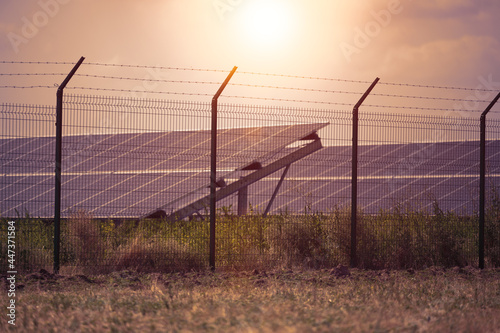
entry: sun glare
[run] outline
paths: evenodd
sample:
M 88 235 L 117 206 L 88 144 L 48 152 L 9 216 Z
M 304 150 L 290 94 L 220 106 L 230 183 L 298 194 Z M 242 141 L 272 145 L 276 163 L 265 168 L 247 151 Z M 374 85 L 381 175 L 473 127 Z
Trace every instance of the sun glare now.
M 267 46 L 279 43 L 291 37 L 292 17 L 290 9 L 286 2 L 282 0 L 254 0 L 246 3 L 246 7 L 242 11 L 241 21 L 243 32 L 247 40 L 256 46 Z

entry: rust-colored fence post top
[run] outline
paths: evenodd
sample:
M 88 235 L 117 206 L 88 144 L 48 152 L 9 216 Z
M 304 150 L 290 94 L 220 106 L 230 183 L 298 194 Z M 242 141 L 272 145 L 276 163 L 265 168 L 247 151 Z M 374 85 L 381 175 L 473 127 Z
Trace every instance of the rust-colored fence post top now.
M 238 68 L 239 67 L 235 66 L 233 68 L 228 75 L 225 80 L 219 88 L 215 95 L 213 96 L 212 101 L 217 101 L 220 96 L 227 85 Z

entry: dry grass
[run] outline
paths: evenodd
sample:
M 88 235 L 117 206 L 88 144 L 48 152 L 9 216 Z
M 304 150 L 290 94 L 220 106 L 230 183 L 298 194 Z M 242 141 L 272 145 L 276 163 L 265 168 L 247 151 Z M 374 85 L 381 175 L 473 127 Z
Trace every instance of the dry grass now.
M 68 236 L 63 239 L 63 252 L 72 252 L 77 266 L 89 266 L 96 262 L 96 260 L 102 260 L 105 254 L 105 250 L 107 246 L 105 241 L 101 236 L 101 232 L 98 224 L 93 219 L 92 215 L 84 211 L 78 211 L 71 214 L 66 226 L 68 230 L 66 234 Z
M 140 274 L 130 271 L 117 272 L 88 279 L 80 276 L 64 277 L 43 273 L 22 277 L 24 288 L 17 295 L 18 319 L 16 328 L 6 326 L 4 315 L 1 320 L 1 327 L 8 331 L 27 332 L 182 332 L 422 332 L 500 332 L 500 270 L 449 269 L 432 268 L 421 271 L 374 271 L 352 270 L 349 275 L 339 276 L 328 270 L 310 270 L 302 271 L 280 270 L 264 272 L 210 273 Z M 0 302 L 5 305 L 6 295 L 1 293 Z
M 129 243 L 118 248 L 115 252 L 111 264 L 113 270 L 119 270 L 132 269 L 141 272 L 176 272 L 183 271 L 200 270 L 206 267 L 206 258 L 203 258 L 190 250 L 188 246 L 182 244 L 174 239 L 157 239 L 159 238 L 147 239 L 142 236 L 138 236 Z
M 120 229 L 112 225 L 107 224 L 94 219 L 86 212 L 80 211 L 71 215 L 66 226 L 67 230 L 63 239 L 67 240 L 63 245 L 63 251 L 66 255 L 68 264 L 63 267 L 62 272 L 77 273 L 94 275 L 129 269 L 141 272 L 165 272 L 200 270 L 206 268 L 206 259 L 196 253 L 186 245 L 171 237 L 163 237 L 146 233 L 143 229 L 135 227 L 129 234 L 119 235 Z M 113 244 L 120 238 L 121 244 Z

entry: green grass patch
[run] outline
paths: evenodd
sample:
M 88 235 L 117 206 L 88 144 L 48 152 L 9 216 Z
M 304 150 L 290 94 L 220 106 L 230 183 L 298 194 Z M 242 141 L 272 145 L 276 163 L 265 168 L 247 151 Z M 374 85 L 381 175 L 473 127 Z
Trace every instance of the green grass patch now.
M 109 220 L 98 220 L 83 212 L 77 212 L 61 224 L 61 267 L 75 273 L 91 274 L 106 273 L 116 270 L 131 269 L 146 272 L 164 272 L 198 270 L 207 269 L 209 254 L 209 223 L 208 219 L 200 220 L 170 222 L 162 220 L 123 221 L 119 224 Z M 294 268 L 330 268 L 340 264 L 349 264 L 351 251 L 351 227 L 350 210 L 346 208 L 335 208 L 327 214 L 306 212 L 300 215 L 286 213 L 264 217 L 252 211 L 249 215 L 241 217 L 236 215 L 227 207 L 218 212 L 216 226 L 216 267 L 226 269 L 267 269 L 271 267 Z M 360 268 L 418 269 L 431 266 L 454 267 L 476 266 L 478 261 L 478 216 L 465 216 L 450 212 L 443 212 L 436 204 L 431 212 L 414 210 L 401 207 L 371 215 L 359 211 L 357 225 L 357 259 Z M 16 265 L 18 270 L 28 272 L 43 268 L 51 270 L 53 259 L 53 223 L 27 217 L 16 221 Z M 487 212 L 485 242 L 487 267 L 500 267 L 500 202 L 496 193 Z M 4 270 L 7 266 L 6 243 L 2 242 L 0 248 L 0 267 Z M 3 220 L 0 226 L 0 237 L 7 239 L 7 220 Z

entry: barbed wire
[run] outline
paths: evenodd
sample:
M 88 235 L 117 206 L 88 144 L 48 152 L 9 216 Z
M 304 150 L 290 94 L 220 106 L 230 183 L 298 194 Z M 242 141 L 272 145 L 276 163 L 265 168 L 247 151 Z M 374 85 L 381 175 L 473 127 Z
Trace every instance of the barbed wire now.
M 375 93 L 371 93 L 370 96 L 392 97 L 397 98 L 421 99 L 432 100 L 454 101 L 467 102 L 490 102 L 490 100 L 469 99 L 449 98 L 439 97 L 421 96 L 405 95 L 387 94 Z
M 86 65 L 98 66 L 113 67 L 138 68 L 157 69 L 169 70 L 192 71 L 199 71 L 214 72 L 227 73 L 231 70 L 215 69 L 191 68 L 181 67 L 152 66 L 144 65 L 115 64 L 108 64 L 92 62 L 87 62 Z M 368 81 L 352 80 L 346 79 L 328 78 L 324 78 L 309 76 L 303 76 L 283 74 L 266 73 L 256 72 L 238 71 L 237 74 L 257 75 L 264 76 L 285 77 L 289 78 L 310 79 L 318 80 L 339 81 L 343 82 L 360 83 L 372 83 Z
M 371 84 L 371 81 L 334 78 L 306 76 L 283 74 L 270 73 L 239 71 L 236 73 L 241 74 L 267 76 L 301 79 L 332 81 L 351 83 Z M 87 65 L 104 66 L 124 67 L 133 68 L 144 68 L 157 69 L 174 70 L 197 71 L 217 72 L 228 73 L 228 70 L 216 69 L 189 68 L 157 66 L 137 65 L 104 64 L 100 63 L 86 63 Z M 417 84 L 399 83 L 387 82 L 379 81 L 379 84 L 387 85 L 400 86 L 416 87 L 420 88 L 441 89 L 466 90 L 471 91 L 497 91 L 490 89 L 482 89 L 463 87 L 448 86 L 426 85 Z
M 51 86 L 49 85 L 40 85 L 24 86 L 20 86 L 8 85 L 0 86 L 0 88 L 17 89 L 25 89 L 42 88 L 51 88 L 58 87 L 58 85 L 56 84 Z
M 168 80 L 160 79 L 138 78 L 129 77 L 111 76 L 104 75 L 84 74 L 80 74 L 76 73 L 75 76 L 95 78 L 104 79 L 121 80 L 140 81 L 155 82 L 170 83 L 193 84 L 216 84 L 220 85 L 222 83 L 218 82 L 204 81 L 180 80 Z
M 208 81 L 178 80 L 153 79 L 116 76 L 89 74 L 77 74 L 74 76 L 104 79 L 120 80 L 141 81 L 167 83 L 188 84 L 199 84 L 220 85 L 220 82 Z M 360 94 L 363 92 L 357 91 L 333 90 L 279 86 L 250 84 L 244 83 L 234 83 L 231 85 L 235 86 L 270 89 L 293 90 L 307 92 L 313 92 L 339 94 Z M 376 96 L 398 98 L 447 101 L 462 102 L 481 102 L 486 103 L 491 101 L 488 100 L 452 98 L 425 96 L 405 95 L 376 93 L 372 93 L 371 96 Z M 66 75 L 63 73 L 0 73 L 0 76 L 61 76 Z M 2 88 L 25 88 L 20 86 L 2 86 Z M 28 86 L 27 88 L 32 88 L 41 87 L 43 86 Z M 492 90 L 481 90 L 484 91 L 494 91 Z M 57 83 L 53 85 L 57 88 Z
M 382 105 L 366 104 L 363 104 L 363 107 L 383 108 L 390 109 L 400 109 L 405 110 L 403 109 L 411 110 L 432 111 L 457 111 L 458 109 L 440 108 L 429 108 L 425 107 L 407 106 L 384 105 Z M 472 112 L 480 112 L 484 111 L 482 110 L 481 110 L 459 109 L 459 110 L 459 111 Z
M 245 84 L 233 83 L 233 85 L 242 86 L 261 88 L 283 89 L 303 91 L 312 92 L 331 93 L 348 94 L 360 94 L 363 92 L 355 91 L 329 90 L 306 88 L 287 87 L 279 86 L 257 85 Z M 369 95 L 372 96 L 390 97 L 399 98 L 419 99 L 436 100 L 450 101 L 471 102 L 491 102 L 488 100 L 480 100 L 476 99 L 470 100 L 471 99 L 448 98 L 441 97 L 421 96 L 403 95 L 389 94 L 373 93 Z
M 220 85 L 220 82 L 208 81 L 201 81 L 179 80 L 172 80 L 141 78 L 136 78 L 116 76 L 97 75 L 89 74 L 75 74 L 75 76 L 79 76 L 97 78 L 107 79 L 124 80 L 141 81 L 154 82 L 171 83 L 194 84 L 203 84 Z M 314 92 L 333 93 L 354 94 L 358 94 L 361 92 L 353 91 L 328 90 L 305 88 L 290 87 L 278 86 L 264 85 L 260 85 L 241 83 L 233 83 L 230 85 L 237 86 L 260 88 L 278 89 L 289 90 L 293 90 Z
M 384 82 L 380 81 L 379 84 L 386 85 L 399 86 L 412 87 L 419 88 L 440 89 L 457 90 L 474 91 L 493 92 L 497 92 L 497 90 L 489 89 L 483 89 L 464 87 L 448 86 L 426 85 L 417 84 L 399 83 Z
M 138 90 L 130 89 L 108 88 L 84 87 L 68 87 L 65 89 L 77 89 L 88 90 L 121 92 L 132 93 L 140 93 L 184 95 L 199 96 L 208 96 L 212 98 L 213 94 L 207 93 L 190 93 L 167 91 Z M 223 95 L 227 98 L 264 100 L 271 101 L 302 103 L 322 104 L 331 105 L 352 106 L 352 103 L 346 103 L 327 101 L 320 101 L 300 99 L 277 98 L 273 97 L 247 96 L 235 95 Z M 390 97 L 409 98 L 433 100 L 455 101 L 466 102 L 490 102 L 487 100 L 475 100 L 452 98 L 433 97 L 425 96 L 392 95 L 392 94 L 371 94 L 374 96 Z M 456 111 L 455 109 L 408 106 L 365 104 L 364 106 L 369 107 L 401 109 L 414 110 L 437 111 Z M 337 91 L 313 89 L 307 89 L 287 87 L 280 87 L 266 86 L 272 88 L 300 90 L 305 91 L 356 94 L 360 92 Z M 240 84 L 236 84 L 235 85 L 248 86 L 252 86 L 254 85 Z M 474 111 L 472 110 L 464 110 L 467 111 Z
M 352 104 L 350 103 L 335 102 L 325 101 L 317 101 L 307 100 L 293 99 L 277 98 L 267 97 L 245 96 L 224 95 L 224 97 L 228 98 L 243 99 L 253 99 L 260 100 L 275 101 L 284 102 L 303 103 L 320 104 L 333 105 L 352 106 Z
M 214 94 L 206 93 L 176 92 L 172 91 L 149 91 L 129 89 L 109 88 L 86 87 L 82 86 L 78 86 L 74 87 L 66 87 L 66 89 L 81 90 L 105 91 L 127 93 L 144 93 L 155 94 L 174 95 L 201 96 L 212 97 Z M 348 103 L 325 101 L 281 98 L 253 96 L 229 95 L 225 95 L 226 98 L 264 100 L 268 101 L 289 102 L 295 103 L 318 104 L 346 106 L 352 106 L 352 103 Z M 409 106 L 388 105 L 374 104 L 367 104 L 363 107 L 368 107 L 394 109 L 409 110 L 432 111 L 456 111 L 456 109 Z M 58 83 L 52 86 L 48 85 L 28 86 L 0 86 L 0 88 L 14 88 L 19 89 L 42 88 L 51 88 L 58 87 Z M 456 101 L 485 102 L 489 102 L 484 100 L 472 100 L 456 99 L 434 98 L 430 97 L 427 99 L 440 99 Z M 406 97 L 421 98 L 417 96 L 388 95 L 394 97 Z M 482 110 L 472 110 L 460 109 L 461 111 L 474 112 L 479 112 Z M 377 94 L 380 96 L 389 96 L 385 94 Z M 327 91 L 331 93 L 336 91 Z
M 33 61 L 0 61 L 0 64 L 34 64 L 53 65 L 73 65 L 76 63 L 72 62 L 52 62 L 48 61 L 44 62 L 38 61 L 39 62 Z
M 239 96 L 235 96 L 225 95 L 225 97 L 230 98 L 253 99 L 265 100 L 285 102 L 303 103 L 320 104 L 335 105 L 348 106 L 352 107 L 354 105 L 351 103 L 332 102 L 326 101 L 314 101 L 308 100 L 286 99 L 281 98 L 259 97 Z M 434 111 L 457 111 L 456 109 L 442 108 L 429 108 L 409 106 L 397 106 L 389 105 L 363 104 L 363 107 L 373 107 L 378 108 L 397 109 L 417 110 Z M 481 112 L 480 110 L 470 110 L 460 109 L 460 111 Z
M 213 97 L 213 94 L 209 93 L 186 93 L 182 92 L 162 91 L 148 91 L 128 89 L 109 88 L 71 87 L 66 87 L 66 89 L 80 89 L 84 90 L 107 91 L 117 92 L 136 93 L 142 93 L 161 94 L 170 95 L 168 94 L 177 95 L 205 96 Z M 223 95 L 227 98 L 244 99 L 252 99 L 265 100 L 278 101 L 300 103 L 307 103 L 324 104 L 337 105 L 352 106 L 352 103 L 345 103 L 322 101 L 301 100 L 295 99 L 273 98 L 265 97 L 245 96 Z
M 68 74 L 62 73 L 0 73 L 0 76 L 61 76 L 66 75 Z
M 148 69 L 160 69 L 167 70 L 190 71 L 198 71 L 215 72 L 228 73 L 229 71 L 228 70 L 214 69 L 191 68 L 179 67 L 156 66 L 144 65 L 117 64 L 108 64 L 92 62 L 86 62 L 88 63 L 84 63 L 84 65 L 94 66 L 113 67 L 127 68 Z
M 87 66 L 98 66 L 127 68 L 150 69 L 172 70 L 183 71 L 195 71 L 227 73 L 230 70 L 196 68 L 176 67 L 141 65 L 119 64 L 109 64 L 94 62 L 82 63 Z M 371 81 L 334 78 L 283 74 L 256 72 L 244 71 L 240 71 L 236 74 L 266 76 L 276 77 L 314 80 L 331 81 L 362 84 L 371 84 Z M 384 85 L 419 88 L 470 91 L 493 92 L 498 92 L 493 89 L 484 89 L 464 87 L 414 84 L 408 83 L 386 82 L 380 81 L 379 85 Z M 272 86 L 243 84 L 233 83 L 233 85 L 237 85 L 254 87 L 297 90 L 306 91 L 346 93 L 354 94 L 359 92 L 334 91 Z M 36 61 L 0 61 L 0 64 L 26 64 L 49 65 L 74 65 L 74 62 Z M 32 75 L 48 76 L 52 75 L 56 76 L 67 75 L 63 73 L 2 73 L 0 76 L 20 76 L 24 75 L 28 76 Z M 147 79 L 147 81 L 156 82 L 187 83 L 221 84 L 219 82 L 188 81 L 176 80 L 153 80 Z M 101 75 L 83 74 L 78 74 L 75 75 L 99 78 L 135 80 L 145 80 L 143 79 Z M 425 99 L 425 97 L 398 95 L 380 94 L 378 96 L 395 97 L 420 98 Z M 478 100 L 450 99 L 435 97 L 429 97 L 428 99 L 438 100 L 461 101 L 476 101 Z
M 76 86 L 78 87 L 66 87 L 66 89 L 78 89 L 85 90 L 106 91 L 118 92 L 137 93 L 141 93 L 162 94 L 187 95 L 198 96 L 213 96 L 213 94 L 203 93 L 194 93 L 176 92 L 154 91 L 135 90 L 131 89 L 108 88 L 83 87 L 80 87 Z
M 371 96 L 373 96 L 415 99 L 449 101 L 460 102 L 474 102 L 487 103 L 491 100 L 468 99 L 422 96 L 387 94 L 382 94 L 372 93 Z M 338 94 L 360 94 L 360 92 L 351 91 L 331 90 L 314 89 L 276 86 L 254 85 L 236 83 L 232 85 L 239 86 L 261 88 L 277 89 L 292 90 L 308 92 L 314 92 Z M 102 90 L 124 92 L 135 92 L 159 94 L 162 93 L 171 94 L 174 92 L 159 92 L 127 89 L 109 88 L 83 87 L 67 87 L 67 89 Z M 220 84 L 219 82 L 197 81 L 169 80 L 146 80 L 150 82 L 179 83 L 184 84 L 212 84 L 210 85 Z M 59 86 L 56 82 L 53 86 L 47 85 L 19 86 L 0 86 L 0 88 L 27 89 L 30 88 L 51 88 Z M 193 95 L 212 96 L 209 94 L 174 93 L 177 94 Z M 142 81 L 145 79 L 133 78 L 128 79 Z M 108 78 L 122 79 L 120 77 L 105 77 Z M 89 75 L 92 77 L 97 77 L 93 75 Z M 239 98 L 246 98 L 242 96 Z
M 370 84 L 373 83 L 369 81 L 355 80 L 350 79 L 330 78 L 323 77 L 303 76 L 296 75 L 280 74 L 269 73 L 253 72 L 248 72 L 242 71 L 237 73 L 241 74 L 254 75 L 265 76 L 282 77 L 287 78 L 302 79 L 319 80 L 330 81 L 334 81 L 350 83 Z

